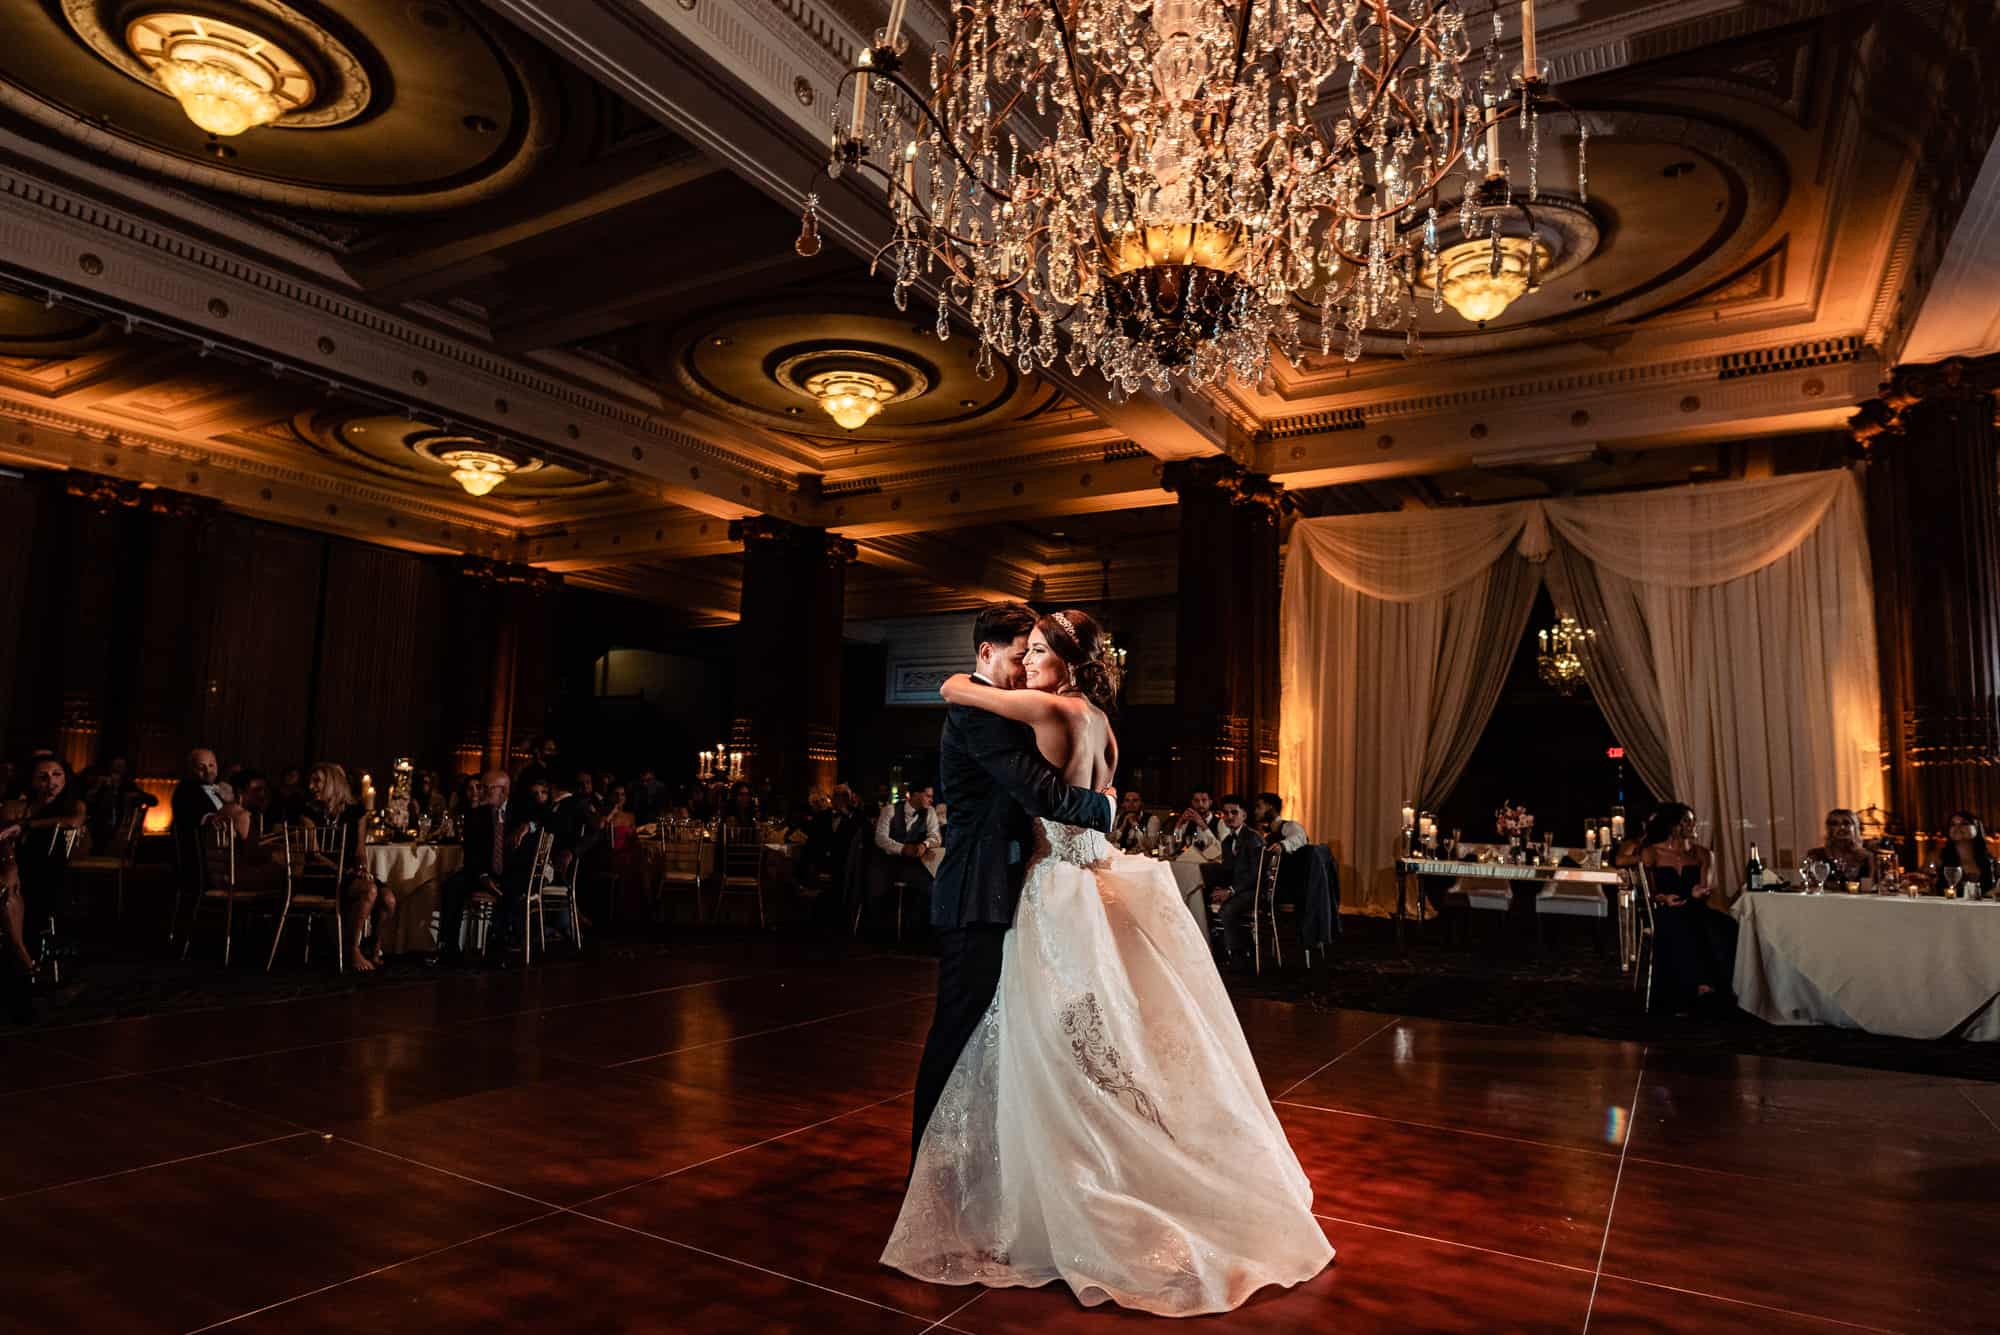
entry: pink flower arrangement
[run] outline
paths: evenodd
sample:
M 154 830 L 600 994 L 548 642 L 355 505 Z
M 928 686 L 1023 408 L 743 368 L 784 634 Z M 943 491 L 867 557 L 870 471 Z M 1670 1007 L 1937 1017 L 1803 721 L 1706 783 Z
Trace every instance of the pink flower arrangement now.
M 1495 832 L 1503 838 L 1526 837 L 1532 833 L 1535 822 L 1535 816 L 1523 806 L 1508 801 L 1503 803 L 1495 812 Z

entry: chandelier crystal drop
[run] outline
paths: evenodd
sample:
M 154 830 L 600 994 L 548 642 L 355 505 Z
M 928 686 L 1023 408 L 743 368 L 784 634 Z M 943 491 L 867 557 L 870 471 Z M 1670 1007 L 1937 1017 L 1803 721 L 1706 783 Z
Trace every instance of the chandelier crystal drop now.
M 902 310 L 918 283 L 935 292 L 940 339 L 955 310 L 975 331 L 982 375 L 1004 355 L 1026 373 L 1063 358 L 1073 374 L 1095 365 L 1114 385 L 1114 396 L 1181 377 L 1195 385 L 1262 378 L 1274 347 L 1296 362 L 1314 309 L 1323 353 L 1338 339 L 1352 361 L 1366 328 L 1399 328 L 1414 321 L 1419 286 L 1438 258 L 1438 210 L 1459 207 L 1468 238 L 1477 234 L 1476 192 L 1511 194 L 1498 148 L 1502 128 L 1519 137 L 1531 172 L 1543 68 L 1532 56 L 1532 0 L 1522 6 L 1525 62 L 1509 77 L 1500 68 L 1501 11 L 1496 5 L 1479 70 L 1469 74 L 1475 22 L 1452 0 L 958 0 L 950 43 L 929 53 L 928 92 L 911 80 L 898 0 L 887 24 L 850 73 L 853 104 L 835 133 L 827 173 L 870 172 L 888 183 L 895 233 L 876 256 Z M 818 195 L 807 196 L 800 253 L 818 246 Z
M 1539 632 L 1538 669 L 1542 681 L 1564 696 L 1570 696 L 1587 676 L 1589 655 L 1596 633 L 1582 626 L 1574 617 L 1563 615 L 1554 627 Z

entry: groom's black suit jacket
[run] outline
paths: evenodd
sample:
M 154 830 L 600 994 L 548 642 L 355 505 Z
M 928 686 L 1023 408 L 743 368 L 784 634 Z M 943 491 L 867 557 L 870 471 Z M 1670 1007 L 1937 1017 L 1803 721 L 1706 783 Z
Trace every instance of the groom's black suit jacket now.
M 1026 862 L 1034 846 L 1033 818 L 1045 817 L 1064 824 L 1110 832 L 1114 805 L 1103 793 L 1069 786 L 1036 750 L 1031 727 L 969 706 L 949 706 L 940 742 L 940 790 L 949 814 L 944 830 L 944 856 L 933 884 L 931 922 L 936 929 L 1012 924 L 1023 883 Z

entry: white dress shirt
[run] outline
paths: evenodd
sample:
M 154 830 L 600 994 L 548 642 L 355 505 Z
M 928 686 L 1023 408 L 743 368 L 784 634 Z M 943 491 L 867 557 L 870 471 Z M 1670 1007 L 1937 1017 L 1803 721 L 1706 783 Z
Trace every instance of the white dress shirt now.
M 925 852 L 942 847 L 942 818 L 935 806 L 920 814 L 906 799 L 899 804 L 885 805 L 878 817 L 875 832 L 875 842 L 882 851 L 892 856 L 900 856 L 904 850 L 904 845 L 895 841 L 890 833 L 894 815 L 898 808 L 902 810 L 906 829 L 922 814 L 927 822 L 927 834 L 922 842 Z
M 1298 822 L 1280 819 L 1277 823 L 1272 835 L 1271 841 L 1276 843 L 1287 854 L 1295 853 L 1303 849 L 1310 841 L 1303 827 Z

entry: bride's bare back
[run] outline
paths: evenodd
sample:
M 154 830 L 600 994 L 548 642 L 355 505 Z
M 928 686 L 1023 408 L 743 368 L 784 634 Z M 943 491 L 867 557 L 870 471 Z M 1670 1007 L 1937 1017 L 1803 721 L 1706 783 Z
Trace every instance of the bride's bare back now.
M 1038 752 L 1073 786 L 1103 789 L 1115 779 L 1117 751 L 1115 735 L 1102 711 L 1079 696 L 1059 695 L 1051 697 L 1059 706 L 1032 722 Z

